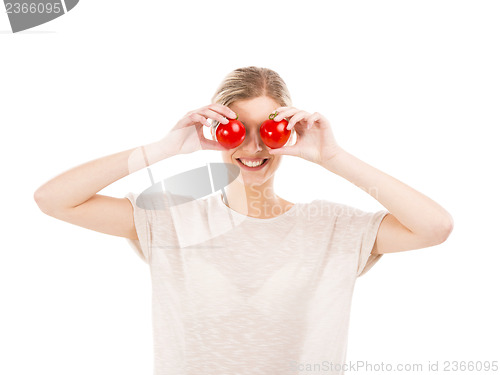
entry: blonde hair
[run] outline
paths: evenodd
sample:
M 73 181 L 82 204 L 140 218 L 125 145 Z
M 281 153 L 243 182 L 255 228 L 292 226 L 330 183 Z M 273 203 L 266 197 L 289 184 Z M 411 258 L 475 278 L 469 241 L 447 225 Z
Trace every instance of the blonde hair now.
M 234 70 L 227 75 L 220 84 L 212 98 L 212 103 L 217 103 L 228 106 L 239 100 L 251 99 L 263 96 L 267 96 L 274 100 L 282 106 L 292 106 L 292 102 L 290 94 L 284 81 L 277 72 L 267 68 L 252 66 L 240 68 Z M 212 131 L 218 125 L 218 121 L 214 120 L 212 124 Z
M 249 66 L 245 68 L 235 69 L 225 77 L 212 98 L 212 103 L 218 103 L 227 106 L 238 100 L 245 99 L 252 99 L 261 96 L 267 96 L 273 99 L 283 107 L 287 107 L 292 105 L 292 100 L 285 83 L 278 73 L 273 70 L 265 68 L 261 68 L 254 66 Z

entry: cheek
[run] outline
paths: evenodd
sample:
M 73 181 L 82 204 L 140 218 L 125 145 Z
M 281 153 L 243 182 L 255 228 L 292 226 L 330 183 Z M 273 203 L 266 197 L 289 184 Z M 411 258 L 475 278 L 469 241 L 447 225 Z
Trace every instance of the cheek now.
M 232 158 L 230 153 L 228 152 L 223 151 L 221 152 L 222 154 L 222 160 L 225 162 L 230 163 L 232 162 Z
M 282 157 L 281 155 L 277 157 L 273 160 L 273 169 L 277 169 L 281 163 Z

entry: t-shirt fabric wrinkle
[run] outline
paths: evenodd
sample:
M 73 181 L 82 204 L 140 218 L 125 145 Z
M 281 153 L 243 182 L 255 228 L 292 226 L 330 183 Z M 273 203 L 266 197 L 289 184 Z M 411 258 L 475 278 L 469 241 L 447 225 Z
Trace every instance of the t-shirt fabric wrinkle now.
M 126 196 L 132 204 L 138 240 L 126 239 L 136 253 L 149 267 L 151 272 L 155 375 L 194 375 L 211 373 L 221 375 L 278 375 L 303 374 L 305 368 L 328 361 L 330 368 L 324 374 L 342 374 L 346 356 L 350 308 L 355 282 L 379 261 L 383 254 L 371 254 L 380 224 L 388 211 L 367 212 L 347 205 L 318 199 L 305 203 L 297 203 L 281 215 L 268 219 L 249 217 L 233 210 L 224 204 L 220 193 L 215 193 L 201 199 L 189 200 L 164 191 L 144 196 L 130 192 Z

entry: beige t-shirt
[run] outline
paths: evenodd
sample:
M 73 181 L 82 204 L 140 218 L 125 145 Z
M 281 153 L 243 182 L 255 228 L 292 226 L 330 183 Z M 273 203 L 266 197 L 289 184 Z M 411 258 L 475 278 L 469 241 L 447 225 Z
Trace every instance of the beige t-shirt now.
M 189 202 L 179 196 L 162 192 L 143 196 L 137 202 L 138 194 L 130 193 L 126 195 L 134 207 L 134 218 L 139 240 L 127 240 L 141 258 L 149 265 L 151 274 L 154 348 L 154 375 L 281 375 L 310 373 L 314 367 L 325 374 L 343 374 L 341 367 L 345 362 L 351 301 L 356 279 L 368 271 L 383 255 L 370 255 L 381 221 L 388 211 L 366 212 L 350 206 L 323 200 L 295 204 L 290 210 L 270 219 L 251 218 L 225 206 L 220 192 Z

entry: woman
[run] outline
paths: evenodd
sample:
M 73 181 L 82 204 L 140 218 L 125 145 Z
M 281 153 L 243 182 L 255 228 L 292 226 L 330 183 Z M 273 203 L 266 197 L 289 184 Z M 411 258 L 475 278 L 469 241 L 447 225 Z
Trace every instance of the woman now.
M 293 107 L 286 85 L 276 72 L 265 68 L 247 67 L 232 71 L 221 84 L 209 105 L 187 113 L 161 141 L 100 158 L 67 171 L 44 184 L 35 192 L 35 199 L 42 211 L 54 217 L 93 230 L 126 238 L 151 269 L 153 292 L 153 316 L 155 359 L 155 374 L 296 374 L 314 370 L 340 374 L 344 372 L 350 304 L 355 281 L 376 263 L 383 254 L 427 247 L 443 243 L 453 228 L 453 219 L 440 205 L 405 184 L 358 159 L 337 144 L 328 120 L 319 113 L 310 113 Z M 166 190 L 145 197 L 149 205 L 138 204 L 138 194 L 130 193 L 124 198 L 114 198 L 97 194 L 101 189 L 127 175 L 171 156 L 190 153 L 199 150 L 220 150 L 224 162 L 239 167 L 240 175 L 223 190 L 200 199 L 186 200 Z M 295 204 L 280 197 L 273 189 L 274 176 L 283 155 L 293 155 L 317 164 L 348 180 L 374 197 L 387 209 L 373 213 L 326 200 Z M 276 122 L 286 117 L 297 135 L 295 144 L 276 149 L 266 147 L 259 135 L 259 126 L 272 112 L 277 112 Z M 246 135 L 242 145 L 228 150 L 221 146 L 212 135 L 212 140 L 204 138 L 202 126 L 213 127 L 236 117 L 246 126 Z M 256 167 L 243 165 L 259 163 L 267 158 L 264 165 Z

